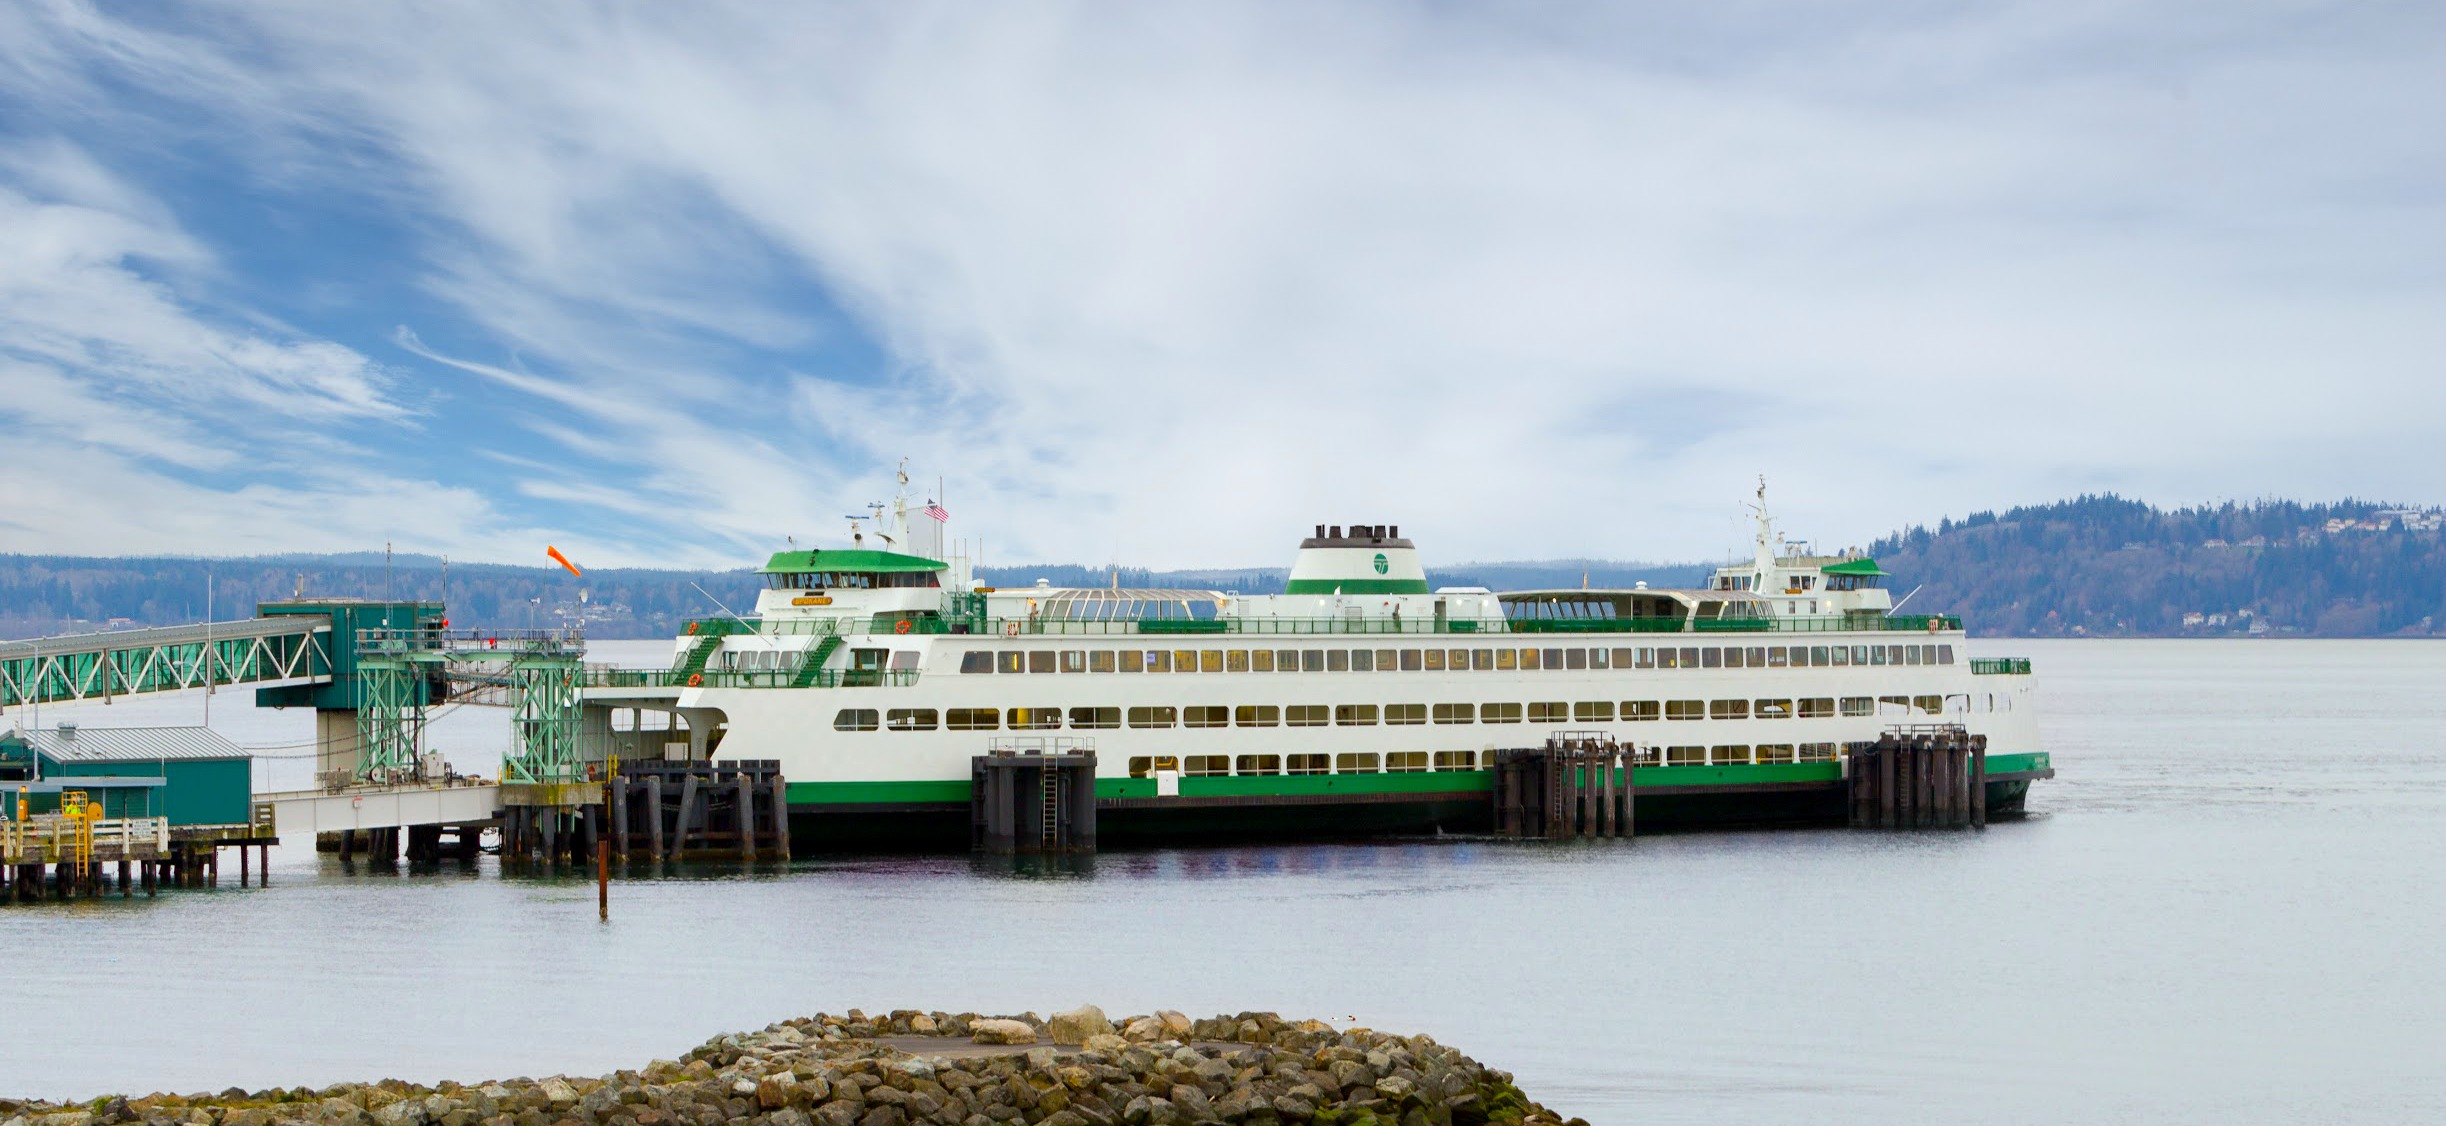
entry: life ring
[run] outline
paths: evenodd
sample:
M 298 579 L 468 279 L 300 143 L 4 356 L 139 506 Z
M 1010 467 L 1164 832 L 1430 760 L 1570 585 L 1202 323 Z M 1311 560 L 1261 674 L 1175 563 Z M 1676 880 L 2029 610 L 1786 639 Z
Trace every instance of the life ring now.
M 909 620 L 904 619 L 897 622 L 894 627 L 894 633 L 899 634 L 906 634 L 910 632 L 911 624 Z
M 686 625 L 685 633 L 689 635 L 694 635 L 698 632 L 701 622 L 692 621 Z
M 690 687 L 696 687 L 701 686 L 703 682 L 703 678 L 701 674 L 691 674 L 686 683 Z
M 1015 637 L 1019 635 L 1021 628 L 1020 623 L 1016 621 L 1005 622 L 1004 631 L 1005 635 L 1009 637 Z

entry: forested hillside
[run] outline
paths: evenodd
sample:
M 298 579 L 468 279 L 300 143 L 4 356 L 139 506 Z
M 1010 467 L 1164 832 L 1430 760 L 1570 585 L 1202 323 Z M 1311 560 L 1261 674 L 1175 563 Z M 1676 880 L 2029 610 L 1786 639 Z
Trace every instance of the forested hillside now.
M 2353 636 L 2446 634 L 2446 519 L 2435 513 L 2353 501 L 2318 505 L 2278 502 L 2165 511 L 2111 495 L 2090 497 L 1909 529 L 1873 546 L 1900 595 L 1916 589 L 1907 610 L 1963 613 L 1980 634 L 2192 636 L 2238 634 Z M 456 624 L 472 626 L 580 625 L 596 638 L 670 637 L 689 619 L 751 610 L 760 579 L 751 571 L 594 570 L 579 579 L 556 567 L 442 565 L 438 558 L 361 554 L 212 560 L 0 555 L 0 637 L 201 621 L 210 576 L 218 619 L 247 618 L 257 601 L 306 595 L 442 599 Z M 1515 589 L 1700 584 L 1708 566 L 1563 560 L 1542 562 L 1470 563 L 1429 570 L 1433 585 Z M 1281 590 L 1283 569 L 1136 570 L 1052 564 L 987 568 L 981 578 L 996 585 L 1154 586 L 1262 592 Z
M 2446 532 L 2437 513 L 2373 503 L 2305 504 L 2277 501 L 2165 511 L 2111 494 L 1944 521 L 1881 540 L 1872 548 L 1900 593 L 1920 587 L 1908 610 L 1962 613 L 1976 632 L 2019 635 L 2221 635 L 2245 633 L 2328 636 L 2425 635 L 2446 632 Z

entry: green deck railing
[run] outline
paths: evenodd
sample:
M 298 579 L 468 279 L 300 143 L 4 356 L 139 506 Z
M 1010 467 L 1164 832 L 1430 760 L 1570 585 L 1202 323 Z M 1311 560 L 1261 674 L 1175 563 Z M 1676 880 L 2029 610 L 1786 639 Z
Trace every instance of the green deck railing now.
M 2027 658 L 1972 658 L 1969 663 L 1971 672 L 1975 675 L 2028 675 L 2032 673 L 2031 661 Z

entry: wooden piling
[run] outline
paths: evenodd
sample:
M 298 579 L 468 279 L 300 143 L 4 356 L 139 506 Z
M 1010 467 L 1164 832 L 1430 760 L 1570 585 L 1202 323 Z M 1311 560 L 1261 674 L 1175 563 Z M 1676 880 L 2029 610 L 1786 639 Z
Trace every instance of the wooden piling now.
M 630 833 L 630 785 L 627 780 L 614 777 L 604 782 L 604 800 L 611 819 L 610 840 L 620 859 L 624 864 L 629 858 L 631 846 Z
M 1984 827 L 1987 819 L 1986 780 L 1986 736 L 1974 735 L 1970 742 L 1971 769 L 1970 774 L 1970 822 L 1973 827 Z
M 735 823 L 737 827 L 739 858 L 743 863 L 753 863 L 757 860 L 754 785 L 749 773 L 743 770 L 734 775 L 733 783 L 736 796 Z
M 645 801 L 649 838 L 649 859 L 656 863 L 662 862 L 666 855 L 662 779 L 660 775 L 650 775 L 645 782 L 646 797 Z
M 684 780 L 675 822 L 675 837 L 673 848 L 674 854 L 684 858 L 688 849 L 690 833 L 693 826 L 693 810 L 699 785 L 698 775 L 691 773 Z

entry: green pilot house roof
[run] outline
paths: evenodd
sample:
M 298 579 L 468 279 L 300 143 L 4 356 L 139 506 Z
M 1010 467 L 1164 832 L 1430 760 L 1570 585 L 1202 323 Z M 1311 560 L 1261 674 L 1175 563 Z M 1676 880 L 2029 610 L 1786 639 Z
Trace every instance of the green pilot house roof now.
M 829 550 L 789 551 L 774 554 L 759 572 L 766 574 L 810 572 L 911 573 L 942 571 L 948 568 L 948 563 L 922 557 L 880 550 L 847 549 Z

